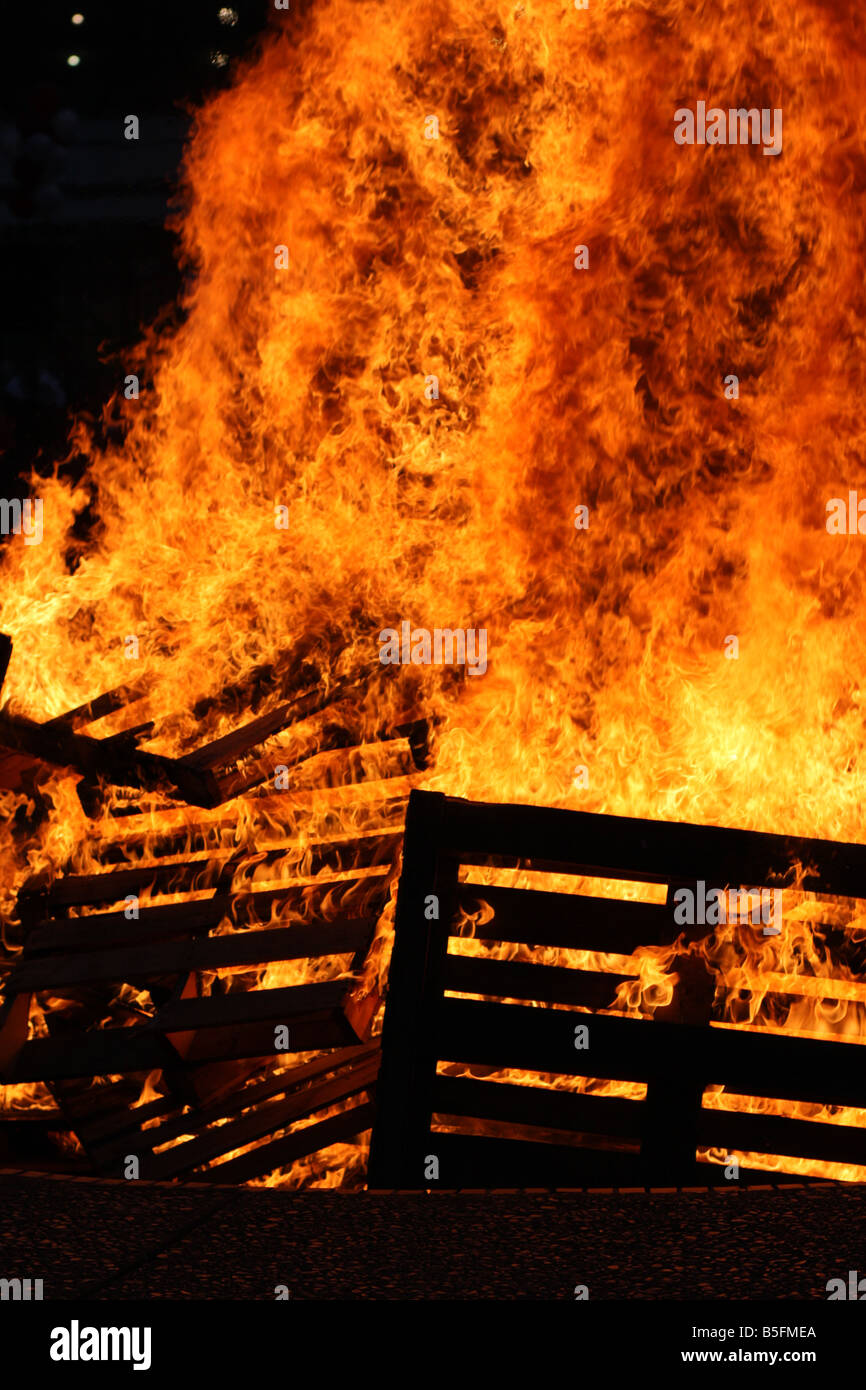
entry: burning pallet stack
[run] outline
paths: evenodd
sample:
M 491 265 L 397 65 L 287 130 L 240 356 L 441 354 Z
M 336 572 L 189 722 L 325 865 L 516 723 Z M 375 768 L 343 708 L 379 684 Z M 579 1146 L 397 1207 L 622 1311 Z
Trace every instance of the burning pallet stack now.
M 295 688 L 273 708 L 178 759 L 141 751 L 139 741 L 155 732 L 151 721 L 100 740 L 91 726 L 142 698 L 140 687 L 122 687 L 46 725 L 0 713 L 0 778 L 6 786 L 29 790 L 39 808 L 39 771 L 46 763 L 80 772 L 79 798 L 88 815 L 102 817 L 90 854 L 97 871 L 32 876 L 19 891 L 15 919 L 7 929 L 0 1014 L 0 1083 L 39 1083 L 54 1106 L 5 1111 L 0 1138 L 35 1128 L 75 1135 L 77 1153 L 94 1173 L 119 1177 L 133 1155 L 139 1176 L 238 1182 L 261 1176 L 368 1131 L 379 1054 L 370 1032 L 380 999 L 362 970 L 395 876 L 406 798 L 425 759 L 426 724 L 412 712 L 354 742 L 349 684 L 313 685 L 309 663 L 295 658 L 281 679 Z M 253 708 L 279 681 L 273 668 L 261 668 L 229 695 Z M 260 790 L 277 765 L 291 796 Z M 289 729 L 289 747 L 267 752 L 266 740 Z M 45 1033 L 33 1037 L 33 998 L 40 1002 Z M 201 703 L 194 714 L 205 722 L 217 703 Z M 199 807 L 176 823 L 172 807 Z M 293 983 L 278 983 L 287 967 Z
M 674 967 L 679 982 L 672 1003 L 625 1018 L 615 996 L 640 948 L 700 942 L 712 932 L 705 923 L 683 930 L 674 913 L 678 893 L 712 884 L 731 887 L 791 884 L 796 865 L 802 866 L 801 889 L 850 904 L 866 897 L 866 846 L 517 805 L 484 805 L 417 789 L 409 800 L 368 1181 L 376 1189 L 457 1188 L 725 1184 L 726 1167 L 697 1159 L 700 1150 L 782 1157 L 780 1177 L 799 1160 L 866 1167 L 866 1131 L 850 1113 L 807 1119 L 810 1107 L 864 1110 L 863 1050 L 853 1042 L 782 1035 L 771 1026 L 737 1027 L 722 1013 L 720 979 L 699 954 L 678 954 Z M 831 997 L 856 1000 L 864 971 L 862 933 L 841 933 L 836 949 L 846 957 L 846 980 L 825 982 Z M 485 883 L 484 869 L 587 879 L 580 893 Z M 782 984 L 757 978 L 763 1003 L 774 1001 L 777 1018 L 820 982 L 805 969 Z M 600 953 L 594 967 L 547 965 L 538 956 L 551 949 Z M 649 901 L 603 896 L 599 888 L 611 879 L 654 891 Z M 743 1110 L 714 1108 L 705 1093 L 715 1085 L 750 1103 Z M 587 1077 L 632 1088 L 615 1095 L 576 1089 L 572 1082 Z M 737 1180 L 767 1183 L 768 1171 L 742 1164 Z M 785 1113 L 762 1113 L 758 1097 L 787 1103 Z
M 682 933 L 672 913 L 676 893 L 705 886 L 790 884 L 840 901 L 866 898 L 866 849 L 860 846 L 530 807 L 482 805 L 419 790 L 429 727 L 416 705 L 373 696 L 366 708 L 400 710 L 386 722 L 359 718 L 358 682 L 330 682 L 302 655 L 280 670 L 260 668 L 222 697 L 254 716 L 176 759 L 145 751 L 138 744 L 160 732 L 150 720 L 100 739 L 93 728 L 113 712 L 130 718 L 142 687 L 119 688 L 45 725 L 0 712 L 0 784 L 27 790 L 38 821 L 45 765 L 75 770 L 82 809 L 98 820 L 91 845 L 61 875 L 33 874 L 20 888 L 0 960 L 0 1085 L 41 1088 L 39 1105 L 0 1112 L 0 1158 L 38 1130 L 75 1136 L 73 1163 L 101 1176 L 153 1178 L 235 1183 L 267 1176 L 324 1151 L 372 1132 L 369 1183 L 377 1188 L 573 1186 L 616 1183 L 684 1185 L 719 1180 L 724 1169 L 695 1159 L 710 1148 L 866 1167 L 866 1131 L 854 1118 L 814 1123 L 802 1106 L 865 1107 L 859 1048 L 847 1042 L 780 1035 L 766 1027 L 739 1029 L 718 1011 L 717 978 L 698 953 L 674 952 L 678 984 L 671 1004 L 621 1010 L 615 992 L 634 978 L 636 951 L 672 947 Z M 379 1008 L 379 953 L 401 853 L 402 861 L 382 1044 L 373 1031 Z M 486 870 L 579 876 L 591 882 L 578 894 L 486 882 Z M 713 1108 L 705 1092 L 716 1085 L 738 1096 L 792 1103 L 783 1113 Z M 866 966 L 855 935 L 839 943 L 848 973 L 834 996 L 854 1000 Z M 635 881 L 655 894 L 645 901 L 599 894 L 591 880 Z M 552 965 L 539 951 L 611 953 L 619 963 Z M 642 1095 L 580 1090 L 581 1076 L 638 1087 Z M 217 698 L 193 709 L 204 735 L 222 710 Z M 805 972 L 783 980 L 791 999 L 815 985 Z M 576 1023 L 588 1025 L 589 1049 L 577 1050 Z M 740 1179 L 766 1182 L 766 1170 L 742 1167 Z M 784 1016 L 785 996 L 756 982 Z M 268 787 L 278 766 L 291 797 Z M 697 946 L 708 933 L 701 925 L 686 935 Z

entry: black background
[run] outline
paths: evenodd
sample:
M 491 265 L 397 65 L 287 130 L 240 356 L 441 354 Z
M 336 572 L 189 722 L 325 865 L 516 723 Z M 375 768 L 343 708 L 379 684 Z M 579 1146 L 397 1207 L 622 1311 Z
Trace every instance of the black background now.
M 139 338 L 139 327 L 176 300 L 180 285 L 173 235 L 164 228 L 192 106 L 229 81 L 238 58 L 251 52 L 268 23 L 279 22 L 270 0 L 231 0 L 237 23 L 221 23 L 219 0 L 148 0 L 143 4 L 112 0 L 54 0 L 50 4 L 7 1 L 0 14 L 0 496 L 24 496 L 23 482 L 33 466 L 45 472 L 66 455 L 69 415 L 81 411 L 96 414 L 118 385 L 118 352 Z M 137 144 L 123 140 L 123 117 L 130 112 L 140 116 L 143 135 Z M 70 68 L 68 55 L 78 54 L 80 64 Z M 70 22 L 76 11 L 84 15 L 84 24 Z

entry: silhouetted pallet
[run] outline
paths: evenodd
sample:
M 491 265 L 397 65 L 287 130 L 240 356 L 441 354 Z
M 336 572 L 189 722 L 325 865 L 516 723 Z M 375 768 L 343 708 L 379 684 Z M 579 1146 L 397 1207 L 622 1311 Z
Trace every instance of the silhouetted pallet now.
M 39 1081 L 49 1086 L 59 1109 L 40 1121 L 41 1128 L 66 1129 L 77 1135 L 92 1171 L 117 1176 L 121 1160 L 136 1156 L 141 1177 L 211 1176 L 219 1182 L 245 1181 L 369 1129 L 379 1044 L 369 1042 L 369 1027 L 379 1001 L 374 991 L 361 998 L 356 986 L 395 868 L 404 802 L 384 789 L 380 803 L 354 816 L 362 830 L 378 821 L 377 832 L 316 841 L 307 834 L 280 841 L 265 817 L 271 848 L 259 853 L 235 851 L 167 864 L 154 855 L 157 839 L 134 828 L 111 842 L 123 865 L 103 873 L 31 878 L 18 895 L 22 952 L 6 966 L 0 1022 L 0 1084 Z M 311 982 L 264 989 L 248 974 L 285 961 L 323 962 Z M 155 1008 L 148 1018 L 117 1006 L 118 986 L 149 991 Z M 42 1001 L 50 1036 L 26 1038 L 32 997 Z M 166 1095 L 138 1106 L 144 1079 L 153 1076 Z M 293 1055 L 324 1050 L 328 1056 L 293 1068 Z M 59 1002 L 68 1000 L 85 1026 L 72 1027 Z M 127 1026 L 94 1026 L 106 1008 Z M 221 971 L 211 993 L 203 993 L 202 978 Z M 160 901 L 167 894 L 196 894 L 182 903 Z M 146 897 L 128 918 L 126 899 Z M 91 1085 L 91 1077 L 115 1077 L 109 1085 Z M 169 836 L 168 853 L 179 849 Z
M 703 881 L 720 889 L 778 887 L 794 882 L 795 865 L 806 866 L 797 887 L 837 896 L 866 897 L 866 847 L 742 831 L 644 821 L 532 807 L 485 805 L 414 790 L 410 797 L 383 1036 L 383 1056 L 369 1169 L 369 1186 L 385 1189 L 581 1185 L 588 1181 L 678 1186 L 724 1179 L 722 1167 L 695 1161 L 698 1147 L 866 1165 L 866 1129 L 769 1115 L 702 1108 L 704 1089 L 717 1084 L 738 1095 L 866 1108 L 865 1053 L 860 1045 L 711 1024 L 714 984 L 695 957 L 676 958 L 681 982 L 672 1004 L 648 1020 L 609 1013 L 622 975 L 452 952 L 461 914 L 486 903 L 494 913 L 476 933 L 485 942 L 628 954 L 641 945 L 672 944 L 685 930 L 674 921 L 674 891 Z M 666 886 L 665 904 L 500 887 L 461 881 L 461 868 L 483 864 Z M 565 1090 L 569 1076 L 645 1085 L 642 1101 Z M 559 1088 L 481 1079 L 484 1069 L 550 1074 L 561 1079 Z M 474 1076 L 442 1075 L 444 1064 L 471 1065 Z M 588 1027 L 588 1048 L 577 1050 L 575 1029 Z M 686 929 L 690 942 L 712 932 L 707 926 Z M 529 1007 L 526 1001 L 568 1008 Z
M 107 873 L 32 880 L 21 892 L 18 902 L 27 925 L 21 960 L 6 978 L 0 1020 L 0 1077 L 9 1082 L 103 1075 L 177 1064 L 176 1035 L 183 1034 L 183 1056 L 188 1062 L 272 1055 L 274 1026 L 289 1023 L 293 1051 L 346 1046 L 360 1039 L 345 1013 L 354 982 L 349 978 L 274 990 L 246 989 L 232 994 L 168 999 L 143 1024 L 26 1041 L 31 996 L 40 993 L 76 998 L 77 989 L 107 983 L 142 986 L 151 980 L 173 979 L 175 987 L 198 996 L 197 980 L 203 971 L 262 967 L 280 961 L 348 956 L 355 971 L 361 967 L 382 903 L 382 879 L 372 885 L 368 876 L 392 871 L 400 833 L 395 827 L 382 834 L 313 845 L 302 852 L 289 844 L 263 855 L 237 854 L 218 860 L 191 860 L 179 865 L 141 864 Z M 199 891 L 213 889 L 211 898 L 183 904 L 144 905 L 130 920 L 123 909 L 68 919 L 67 909 L 124 903 L 128 896 Z M 305 894 L 306 916 L 330 892 L 328 916 L 279 926 L 299 900 L 292 878 L 313 877 L 328 869 L 356 871 L 352 880 L 314 885 Z M 369 904 L 378 887 L 379 897 L 372 912 L 336 912 L 334 895 L 348 902 L 353 892 Z M 233 921 L 275 921 L 277 925 L 210 936 L 227 918 Z M 249 876 L 264 866 L 273 880 L 288 879 L 284 887 L 256 891 Z M 366 1023 L 356 1012 L 354 1025 Z

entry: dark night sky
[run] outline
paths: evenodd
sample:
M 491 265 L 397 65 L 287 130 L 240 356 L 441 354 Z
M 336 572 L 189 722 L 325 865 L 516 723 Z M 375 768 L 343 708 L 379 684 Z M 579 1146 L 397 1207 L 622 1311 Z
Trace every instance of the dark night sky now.
M 128 106 L 130 102 L 170 109 L 175 100 L 206 91 L 218 75 L 209 57 L 213 51 L 223 51 L 230 57 L 242 52 L 256 32 L 262 28 L 272 8 L 268 0 L 233 0 L 225 6 L 218 0 L 153 0 L 129 4 L 116 0 L 51 0 L 44 4 L 4 6 L 0 19 L 0 65 L 4 71 L 0 99 L 4 111 L 18 106 L 33 84 L 42 81 L 57 84 L 63 100 L 85 114 L 106 115 L 118 104 Z M 232 10 L 237 16 L 236 24 L 221 23 L 220 10 Z M 73 69 L 67 65 L 69 54 L 77 54 L 82 61 Z M 70 19 L 78 11 L 85 21 L 77 26 Z
M 143 5 L 113 0 L 52 0 L 46 4 L 4 6 L 0 17 L 0 304 L 0 495 L 15 495 L 18 478 L 37 460 L 45 467 L 64 454 L 69 411 L 98 411 L 116 386 L 117 366 L 102 359 L 138 338 L 139 325 L 176 299 L 180 283 L 172 238 L 163 225 L 186 130 L 185 108 L 230 80 L 234 58 L 251 50 L 273 11 L 271 0 L 149 0 Z M 123 117 L 132 111 L 141 117 L 144 134 L 133 152 L 122 140 Z M 236 22 L 222 23 L 220 11 L 236 14 Z

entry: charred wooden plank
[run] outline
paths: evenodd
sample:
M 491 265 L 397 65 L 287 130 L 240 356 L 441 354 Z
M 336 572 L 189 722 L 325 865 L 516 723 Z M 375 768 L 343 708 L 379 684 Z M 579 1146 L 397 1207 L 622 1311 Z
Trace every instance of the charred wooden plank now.
M 75 732 L 63 719 L 41 724 L 23 717 L 0 712 L 0 746 L 27 754 L 51 765 L 72 769 L 82 774 L 85 780 L 84 802 L 87 798 L 86 787 L 101 780 L 113 785 L 150 788 L 204 807 L 215 805 L 218 793 L 215 780 L 208 771 L 188 767 L 178 760 L 138 750 L 135 739 L 144 726 L 103 739 L 98 739 Z
M 242 966 L 255 966 L 310 957 L 353 955 L 370 941 L 376 920 L 360 918 L 338 924 L 297 924 L 291 927 L 241 931 L 217 937 L 200 936 L 184 940 L 26 961 L 12 973 L 6 983 L 7 997 L 23 991 L 36 992 L 48 990 L 59 992 L 81 983 L 105 981 L 138 981 L 159 975 Z
M 618 1097 L 605 1097 L 527 1085 L 478 1080 L 470 1077 L 437 1076 L 432 1091 L 432 1104 L 434 1113 L 510 1122 L 517 1124 L 639 1140 L 642 1132 L 643 1103 Z
M 1 1084 L 128 1073 L 145 1073 L 157 1069 L 176 1069 L 182 1057 L 170 1039 L 183 1043 L 190 1034 L 183 1060 L 189 1064 L 247 1057 L 274 1058 L 274 1024 L 288 1022 L 290 1034 L 289 1053 L 344 1047 L 359 1042 L 340 1008 L 346 985 L 345 980 L 278 990 L 250 991 L 242 995 L 182 1000 L 168 1006 L 165 1015 L 143 1025 L 92 1031 L 31 1040 L 19 1048 L 0 1075 Z
M 0 1108 L 0 1126 L 5 1125 L 22 1123 L 42 1126 L 47 1129 L 63 1131 L 67 1126 L 66 1116 L 60 1108 L 55 1106 L 50 1108 Z
M 139 895 L 147 889 L 156 894 L 204 891 L 214 887 L 229 860 L 227 856 L 220 860 L 202 858 L 179 864 L 147 864 L 100 874 L 70 875 L 51 881 L 45 874 L 36 875 L 25 883 L 19 894 L 19 904 L 32 904 L 42 917 L 67 907 L 120 901 L 132 894 Z
M 225 1026 L 230 1024 L 262 1021 L 277 1023 L 319 1010 L 339 1007 L 343 1001 L 349 981 L 342 979 L 317 983 L 176 1000 L 165 1005 L 145 1028 L 171 1034 Z
M 18 1082 L 108 1075 L 123 1072 L 144 1073 L 177 1063 L 177 1055 L 165 1038 L 142 1027 L 100 1030 L 72 1035 L 35 1039 L 24 1043 L 12 1060 L 0 1072 L 0 1084 L 13 1084 Z
M 226 801 L 271 779 L 278 766 L 289 772 L 325 751 L 333 751 L 355 742 L 355 737 L 347 734 L 346 725 L 351 720 L 353 712 L 349 701 L 325 708 L 317 717 L 311 718 L 293 729 L 292 746 L 243 761 L 241 765 L 216 776 L 221 800 Z
M 509 863 L 539 870 L 661 883 L 699 874 L 706 882 L 724 886 L 733 882 L 757 886 L 792 882 L 794 864 L 804 864 L 807 876 L 798 885 L 805 889 L 842 896 L 866 897 L 866 845 L 673 822 L 660 822 L 551 808 L 469 802 L 449 797 L 446 801 L 441 849 L 458 857 L 461 864 Z
M 329 760 L 336 756 L 362 765 L 355 768 L 359 775 L 342 781 L 339 772 L 331 783 L 326 777 L 299 791 L 293 786 L 288 794 L 280 793 L 259 795 L 254 808 L 264 819 L 273 815 L 282 821 L 287 813 L 298 833 L 306 829 L 304 817 L 316 812 L 328 812 L 328 792 L 336 792 L 327 825 L 321 826 L 317 816 L 317 834 L 364 834 L 403 826 L 411 786 L 399 767 L 392 764 L 383 768 L 375 762 L 378 750 L 389 753 L 391 745 L 370 745 L 323 754 L 313 761 Z M 199 854 L 220 849 L 228 836 L 233 843 L 237 825 L 237 812 L 230 810 L 224 815 L 162 830 L 156 828 L 153 812 L 144 813 L 139 809 L 123 818 L 123 833 L 105 836 L 101 842 L 93 846 L 94 857 L 101 862 L 121 864 L 125 862 L 171 856 Z M 342 800 L 343 789 L 365 780 L 368 768 L 375 774 L 373 780 L 401 777 L 397 788 L 385 785 L 365 802 L 347 803 Z M 141 814 L 147 814 L 147 830 L 140 830 L 136 821 Z M 397 756 L 402 763 L 404 748 L 402 741 Z M 266 842 L 266 832 L 262 832 L 262 846 Z
M 128 919 L 124 911 L 97 913 L 81 918 L 62 918 L 32 927 L 24 942 L 24 958 L 29 959 L 47 953 L 62 954 L 152 943 L 204 933 L 229 920 L 236 926 L 269 921 L 274 914 L 281 920 L 296 913 L 309 926 L 342 926 L 363 919 L 377 919 L 385 903 L 380 885 L 371 891 L 369 879 L 349 879 L 335 886 L 329 883 L 321 889 L 270 889 L 243 895 L 219 893 L 208 899 L 140 907 L 138 918 Z M 330 891 L 330 909 L 333 915 L 325 919 L 317 899 L 325 897 L 325 890 Z
M 449 991 L 507 998 L 536 1000 L 594 1008 L 609 1008 L 613 1006 L 617 987 L 635 977 L 616 974 L 475 957 L 448 955 L 445 962 L 444 989 Z
M 296 781 L 303 781 L 296 770 L 327 753 L 335 753 L 349 745 L 359 751 L 370 744 L 360 741 L 357 710 L 350 699 L 333 700 L 334 690 L 327 695 L 313 691 L 305 703 L 285 705 L 185 758 L 192 765 L 211 769 L 215 772 L 221 800 L 227 801 L 271 779 L 277 767 L 296 773 Z M 372 742 L 395 742 L 395 733 L 404 741 L 413 772 L 426 766 L 430 723 L 422 717 L 401 723 L 386 723 L 372 733 Z M 248 756 L 257 745 L 290 725 L 294 738 L 289 746 L 255 758 Z M 225 766 L 225 771 L 217 772 L 218 766 L 238 762 L 239 766 Z
M 515 1139 L 436 1132 L 430 1136 L 428 1152 L 437 1154 L 440 1166 L 440 1178 L 436 1184 L 422 1180 L 405 1186 L 486 1189 L 492 1186 L 523 1188 L 587 1187 L 591 1188 L 640 1187 L 647 1184 L 645 1168 L 639 1154 L 567 1146 Z M 697 1160 L 682 1176 L 678 1186 L 727 1186 L 724 1166 Z M 740 1165 L 740 1183 L 785 1184 L 785 1175 Z
M 641 1161 L 637 1153 L 594 1149 L 517 1139 L 434 1132 L 427 1137 L 425 1149 L 412 1156 L 412 1164 L 404 1174 L 404 1187 L 488 1188 L 492 1186 L 514 1188 L 538 1188 L 627 1185 L 636 1186 L 642 1183 Z M 439 1161 L 439 1180 L 435 1183 L 424 1179 L 424 1152 L 436 1155 Z M 382 1186 L 371 1180 L 369 1187 Z
M 148 1135 L 149 1141 L 156 1146 L 194 1130 L 198 1131 L 217 1120 L 230 1118 L 275 1096 L 293 1094 L 312 1081 L 353 1068 L 378 1056 L 378 1045 L 367 1045 L 341 1049 L 304 1065 L 282 1070 L 264 1080 L 239 1087 L 221 1100 L 199 1105 L 193 1111 L 167 1119 Z M 99 1150 L 109 1157 L 120 1151 L 125 1141 L 115 1138 L 110 1125 L 102 1128 L 105 1139 Z M 92 1136 L 98 1141 L 99 1131 Z M 140 1107 L 144 1111 L 150 1107 Z
M 77 766 L 74 760 L 67 764 L 65 759 L 72 756 L 73 745 L 57 742 L 51 738 L 50 730 L 64 727 L 71 731 L 80 729 L 140 698 L 144 691 L 144 683 L 137 682 L 129 685 L 122 685 L 52 719 L 41 725 L 29 720 L 16 720 L 11 716 L 0 716 L 0 722 L 12 741 L 4 743 L 0 756 L 0 785 L 19 791 L 23 786 L 22 775 L 46 761 L 59 765 Z M 12 641 L 8 635 L 0 633 L 0 690 L 2 687 L 12 650 Z M 50 731 L 40 740 L 39 729 Z M 136 732 L 140 734 L 149 726 L 141 725 Z M 126 731 L 127 739 L 132 731 Z M 77 752 L 83 757 L 83 749 Z M 9 751 L 12 745 L 16 751 Z
M 393 862 L 402 831 L 398 826 L 373 834 L 312 844 L 301 852 L 294 841 L 259 855 L 243 852 L 210 859 L 193 859 L 177 864 L 144 864 L 107 873 L 68 876 L 52 881 L 44 874 L 35 875 L 24 884 L 19 895 L 19 904 L 29 902 L 41 917 L 46 917 L 58 908 L 120 901 L 130 894 L 140 894 L 147 888 L 153 893 L 174 893 L 202 891 L 215 887 L 220 879 L 238 882 L 244 874 L 260 867 L 275 868 L 280 864 L 290 870 L 287 880 L 315 877 L 326 869 L 339 872 L 373 868 Z M 238 884 L 235 891 L 243 891 L 243 884 Z
M 0 1079 L 4 1083 L 177 1069 L 181 1056 L 191 1063 L 255 1056 L 274 1057 L 274 1024 L 290 1023 L 290 1053 L 355 1044 L 359 1041 L 341 1009 L 351 980 L 343 979 L 313 984 L 217 996 L 173 999 L 145 1024 L 84 1032 L 71 1032 L 30 1041 L 9 1049 Z M 20 993 L 12 1002 L 12 1008 L 28 997 Z
M 647 1181 L 639 1155 L 508 1139 L 438 1133 L 431 1137 L 431 1151 L 436 1153 L 440 1161 L 440 1181 L 436 1186 L 452 1188 L 487 1189 L 491 1187 L 550 1189 L 558 1187 L 611 1190 L 615 1187 L 641 1188 Z M 683 1177 L 680 1186 L 727 1186 L 723 1166 L 697 1161 Z M 740 1165 L 740 1185 L 754 1183 L 785 1186 L 785 1174 L 754 1169 Z M 435 1185 L 422 1182 L 419 1187 Z
M 122 910 L 94 914 L 79 918 L 49 919 L 45 924 L 32 926 L 24 941 L 24 955 L 28 960 L 38 955 L 94 951 L 103 948 L 127 946 L 189 936 L 209 931 L 231 915 L 233 898 L 230 894 L 220 893 L 209 899 L 140 907 L 138 918 L 128 919 Z M 262 911 L 268 912 L 268 900 L 279 901 L 280 893 L 262 894 Z
M 241 1019 L 227 1025 L 198 1030 L 192 1033 L 184 1058 L 188 1069 L 199 1063 L 249 1058 L 272 1059 L 274 1054 L 274 1021 Z M 308 1052 L 323 1049 L 342 1049 L 359 1042 L 358 1036 L 347 1019 L 342 1006 L 297 1015 L 288 1019 L 290 1035 L 289 1051 L 293 1053 Z M 182 1038 L 184 1034 L 176 1033 L 173 1037 Z
M 864 1050 L 856 1043 L 821 1041 L 747 1030 L 645 1021 L 595 1014 L 579 1020 L 589 1027 L 589 1049 L 581 1051 L 574 1049 L 574 1015 L 566 1012 L 515 1005 L 446 999 L 441 1002 L 437 1023 L 440 1052 L 444 1045 L 454 1061 L 574 1075 L 592 1074 L 607 1079 L 647 1082 L 673 1076 L 696 1078 L 707 1084 L 719 1083 L 739 1093 L 841 1105 L 862 1105 Z
M 467 914 L 477 910 L 480 903 L 487 903 L 494 911 L 493 919 L 476 928 L 475 935 L 482 940 L 514 942 L 565 949 L 581 949 L 614 954 L 630 955 L 641 946 L 669 943 L 683 930 L 674 924 L 671 911 L 663 904 L 607 899 L 529 889 L 516 889 L 461 881 L 457 890 L 458 904 Z
M 130 1136 L 135 1132 L 138 1142 L 137 1153 L 154 1151 L 183 1136 L 204 1136 L 208 1126 L 219 1120 L 231 1120 L 241 1111 L 246 1111 L 276 1097 L 285 1097 L 313 1087 L 306 1084 L 327 1076 L 333 1078 L 371 1058 L 375 1053 L 363 1048 L 345 1048 L 304 1066 L 282 1071 L 268 1080 L 239 1087 L 222 1101 L 204 1104 L 179 1112 L 176 1103 L 164 1105 L 162 1111 L 152 1111 L 162 1122 L 143 1131 L 140 1124 L 151 1117 L 152 1106 L 141 1107 L 136 1111 L 117 1114 L 112 1126 L 106 1117 L 100 1125 L 84 1127 L 100 1171 L 112 1172 L 117 1159 L 129 1152 Z M 215 1153 L 227 1153 L 233 1145 L 218 1142 Z M 227 1133 L 228 1126 L 221 1124 L 216 1132 L 221 1136 Z M 190 1165 L 181 1162 L 178 1171 Z
M 246 723 L 237 729 L 183 756 L 180 761 L 195 768 L 217 769 L 232 764 L 251 750 L 291 725 L 308 719 L 324 711 L 337 719 L 345 707 L 340 702 L 340 696 L 347 687 L 347 682 L 340 682 L 329 689 L 313 688 Z
M 308 633 L 289 650 L 280 653 L 271 661 L 259 663 L 247 670 L 239 679 L 224 686 L 217 692 L 198 701 L 193 708 L 194 717 L 200 721 L 204 720 L 214 711 L 222 709 L 241 709 L 255 711 L 265 699 L 288 696 L 323 684 L 324 671 L 330 664 L 330 651 L 337 648 L 341 640 L 335 630 L 332 641 L 324 640 L 321 634 Z
M 127 1148 L 129 1134 L 141 1130 L 142 1125 L 151 1120 L 174 1114 L 178 1108 L 177 1100 L 169 1094 L 142 1105 L 128 1105 L 114 1104 L 109 1110 L 91 1115 L 79 1106 L 74 1109 L 74 1130 L 84 1145 L 97 1152 L 112 1139 L 122 1148 Z
M 297 1094 L 272 1098 L 244 1115 L 177 1145 L 162 1153 L 143 1159 L 141 1176 L 162 1180 L 176 1176 L 272 1133 L 333 1104 L 367 1089 L 376 1079 L 380 1059 L 376 1055 L 341 1076 L 314 1085 Z M 164 1143 L 164 1136 L 156 1130 L 157 1143 Z
M 141 699 L 147 690 L 148 682 L 143 679 L 116 687 L 46 722 L 51 726 L 65 723 L 75 730 L 85 727 Z
M 346 1142 L 371 1128 L 375 1106 L 369 1101 L 356 1106 L 342 1113 L 260 1147 L 236 1158 L 210 1168 L 198 1176 L 197 1180 L 219 1183 L 241 1183 L 266 1174 L 338 1142 Z
M 720 1148 L 726 1153 L 736 1151 L 774 1155 L 784 1155 L 819 1161 L 866 1166 L 866 1129 L 832 1123 L 815 1122 L 804 1119 L 769 1115 L 757 1112 L 745 1113 L 704 1108 L 700 1113 L 697 1128 L 698 1141 L 701 1146 Z

